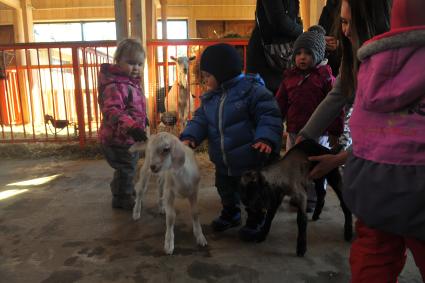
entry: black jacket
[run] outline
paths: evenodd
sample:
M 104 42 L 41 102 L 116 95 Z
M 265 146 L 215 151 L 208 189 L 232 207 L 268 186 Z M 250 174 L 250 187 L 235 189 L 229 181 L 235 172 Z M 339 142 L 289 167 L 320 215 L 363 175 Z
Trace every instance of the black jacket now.
M 282 74 L 274 70 L 267 65 L 264 55 L 261 40 L 262 37 L 265 43 L 281 43 L 293 41 L 304 31 L 299 16 L 299 0 L 257 0 L 256 13 L 260 27 L 256 24 L 253 31 L 248 45 L 247 54 L 247 72 L 252 73 L 259 73 L 266 83 L 266 87 L 274 93 L 276 93 L 282 79 Z
M 340 23 L 334 21 L 338 18 L 339 10 L 339 5 L 337 0 L 328 0 L 323 8 L 319 21 L 319 25 L 321 25 L 326 31 L 326 35 L 336 36 L 336 25 Z M 335 51 L 326 53 L 326 58 L 328 59 L 328 63 L 331 67 L 334 76 L 336 77 L 339 73 L 339 67 L 341 62 L 342 52 L 339 46 Z

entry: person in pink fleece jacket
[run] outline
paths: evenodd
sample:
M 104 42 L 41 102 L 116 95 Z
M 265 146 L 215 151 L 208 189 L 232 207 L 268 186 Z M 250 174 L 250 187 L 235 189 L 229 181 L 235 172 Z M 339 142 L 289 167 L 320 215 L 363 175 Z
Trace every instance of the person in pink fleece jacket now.
M 410 249 L 424 281 L 425 279 L 425 79 L 424 75 L 425 49 L 425 0 L 393 0 L 391 30 L 368 41 L 358 50 L 358 58 L 362 61 L 358 74 L 357 90 L 350 125 L 353 143 L 352 154 L 347 161 L 344 173 L 344 199 L 348 207 L 357 217 L 356 227 L 357 237 L 351 247 L 350 261 L 352 274 L 352 282 L 396 282 L 406 260 L 406 248 Z
M 146 135 L 144 130 L 146 125 L 146 99 L 140 86 L 140 75 L 143 69 L 145 57 L 145 53 L 139 41 L 132 39 L 125 39 L 119 43 L 114 56 L 115 64 L 102 64 L 98 79 L 98 101 L 103 117 L 102 123 L 99 132 L 99 139 L 102 145 L 103 152 L 108 163 L 115 171 L 110 187 L 113 195 L 112 202 L 112 207 L 120 209 L 132 210 L 134 203 L 134 188 L 133 179 L 139 157 L 138 153 L 130 153 L 128 150 L 131 145 L 137 142 L 146 140 Z

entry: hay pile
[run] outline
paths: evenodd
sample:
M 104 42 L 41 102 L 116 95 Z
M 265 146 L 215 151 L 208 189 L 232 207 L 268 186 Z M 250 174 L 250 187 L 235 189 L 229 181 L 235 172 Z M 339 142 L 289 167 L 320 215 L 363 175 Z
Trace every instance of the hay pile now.
M 71 142 L 69 143 L 62 143 L 58 144 L 54 143 L 30 143 L 8 144 L 0 144 L 0 159 L 34 159 L 52 157 L 56 157 L 62 159 L 99 159 L 104 158 L 98 143 L 94 143 L 86 144 L 84 148 L 81 148 L 78 142 Z

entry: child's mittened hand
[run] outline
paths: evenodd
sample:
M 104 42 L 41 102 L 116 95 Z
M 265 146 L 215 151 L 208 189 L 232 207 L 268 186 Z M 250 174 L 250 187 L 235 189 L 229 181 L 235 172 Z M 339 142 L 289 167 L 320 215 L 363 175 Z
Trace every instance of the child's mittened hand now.
M 144 130 L 140 128 L 131 128 L 126 132 L 137 142 L 146 141 L 147 139 L 147 138 L 146 134 Z
M 182 143 L 189 147 L 193 149 L 196 148 L 196 145 L 194 141 L 190 140 L 183 140 Z
M 268 145 L 266 143 L 260 142 L 258 142 L 254 144 L 253 147 L 254 148 L 260 152 L 263 153 L 270 154 L 272 150 L 272 148 Z

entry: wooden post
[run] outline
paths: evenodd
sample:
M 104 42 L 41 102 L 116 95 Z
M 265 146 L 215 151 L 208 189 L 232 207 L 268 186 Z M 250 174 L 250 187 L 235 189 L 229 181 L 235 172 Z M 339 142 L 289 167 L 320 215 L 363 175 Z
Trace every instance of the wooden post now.
M 304 30 L 307 30 L 310 26 L 310 0 L 301 0 L 301 15 L 303 22 L 303 26 Z
M 167 39 L 167 0 L 160 0 L 161 6 L 161 13 L 162 31 L 162 39 L 165 40 Z
M 127 7 L 126 0 L 114 0 L 115 19 L 116 23 L 116 37 L 118 42 L 128 37 L 129 36 L 128 27 L 128 22 Z
M 74 91 L 75 99 L 77 114 L 78 129 L 79 141 L 80 147 L 84 147 L 86 139 L 85 127 L 84 110 L 84 105 L 82 89 L 81 78 L 81 73 L 80 69 L 79 60 L 78 48 L 74 47 L 72 49 L 73 75 L 74 75 Z
M 26 58 L 24 50 L 17 49 L 15 50 L 16 62 L 15 60 L 17 71 L 18 94 L 18 100 L 20 103 L 21 110 L 22 112 L 20 117 L 21 119 L 20 123 L 24 124 L 28 123 L 30 120 L 29 104 L 28 99 L 26 84 L 28 78 L 27 78 L 25 69 L 19 67 L 27 65 Z M 25 42 L 24 20 L 22 8 L 17 8 L 19 9 L 15 9 L 14 16 L 14 29 L 15 43 L 21 43 Z
M 141 40 L 142 43 L 143 41 L 142 20 L 142 1 L 140 0 L 131 0 L 131 35 L 133 38 L 137 38 Z
M 24 31 L 23 16 L 22 9 L 20 8 L 14 10 L 14 29 L 15 43 L 23 43 L 25 42 Z
M 167 0 L 160 0 L 161 6 L 161 12 L 162 32 L 162 39 L 165 40 L 167 39 Z M 164 82 L 165 92 L 169 91 L 168 90 L 168 46 L 164 46 L 163 49 L 163 55 L 164 69 L 163 67 L 164 73 Z M 168 107 L 168 105 L 165 106 Z
M 24 36 L 25 42 L 33 42 L 33 17 L 31 0 L 21 0 L 21 4 L 23 17 L 23 22 Z
M 145 9 L 146 29 L 146 33 L 145 31 L 146 36 L 146 40 L 150 40 L 156 38 L 156 34 L 155 33 L 156 28 L 155 21 L 156 23 L 155 16 L 155 9 L 156 11 L 154 0 L 146 0 L 145 5 Z

